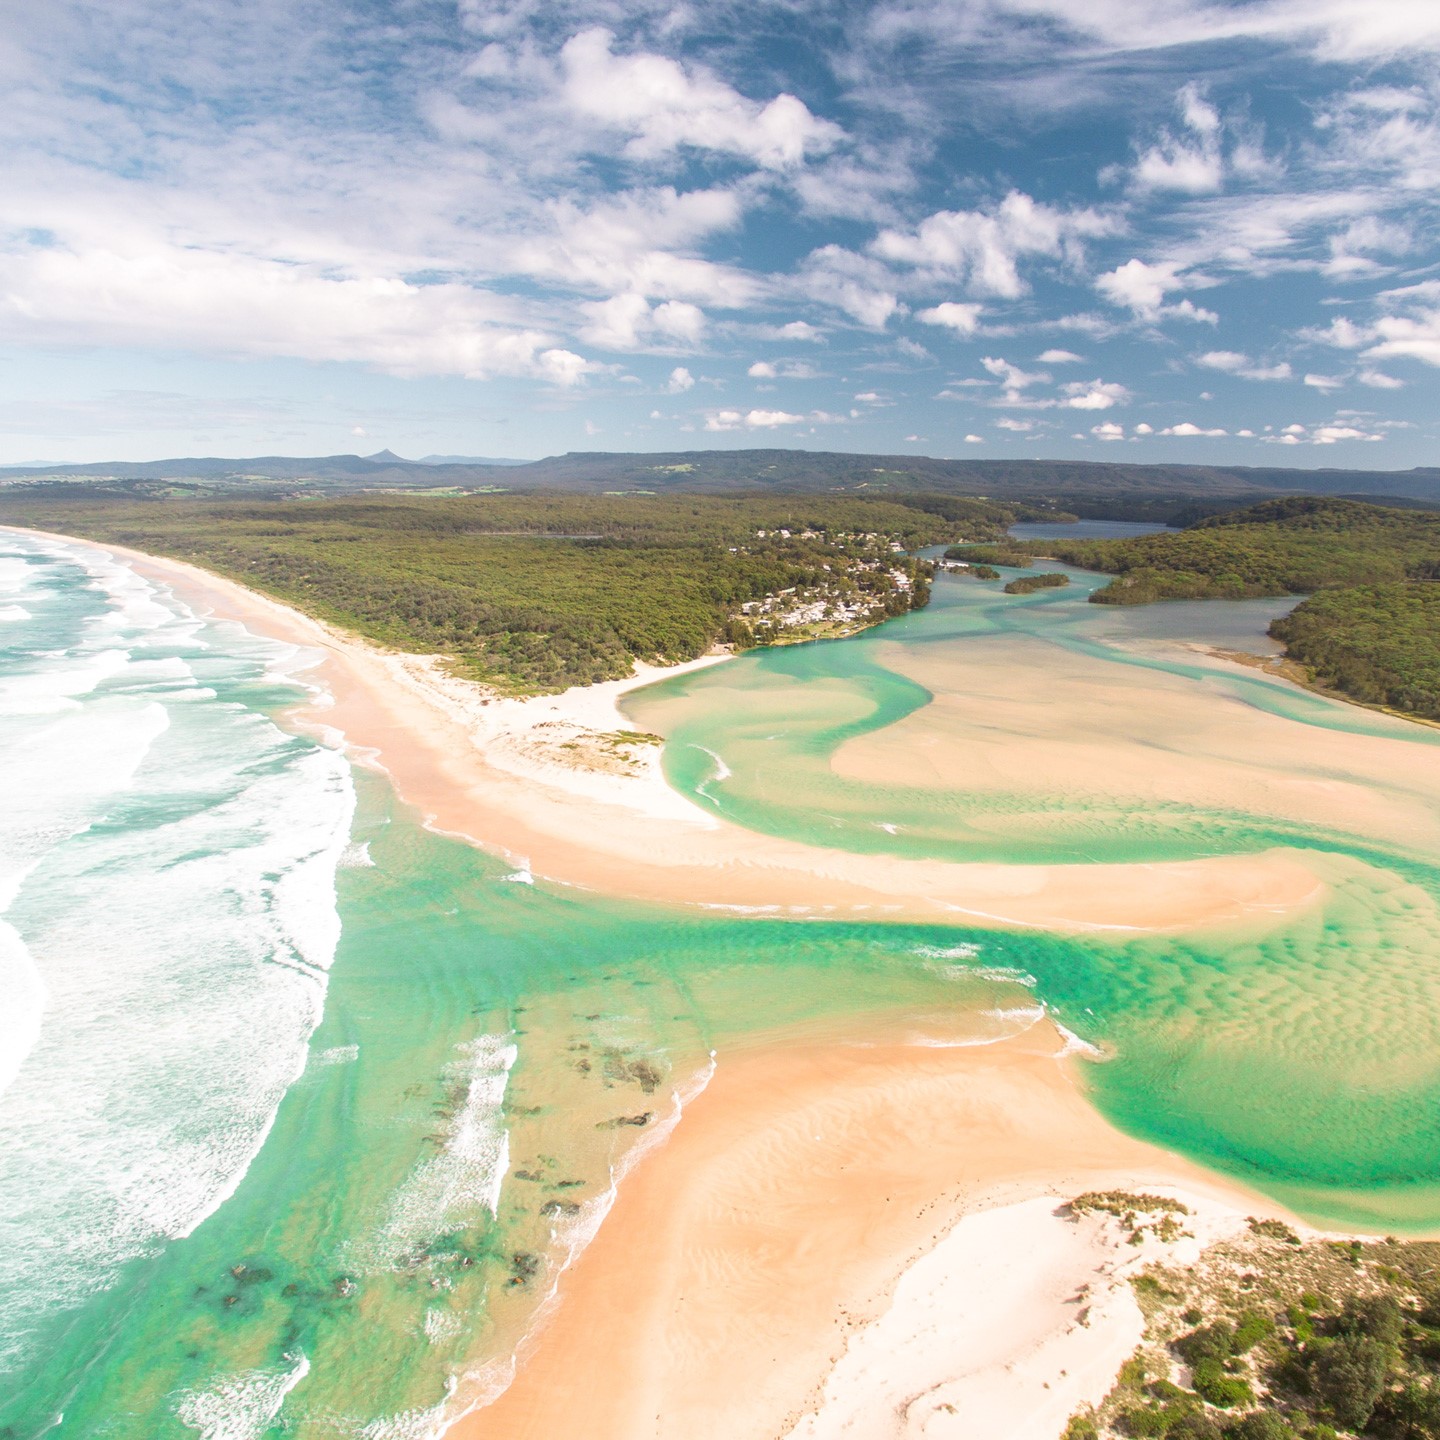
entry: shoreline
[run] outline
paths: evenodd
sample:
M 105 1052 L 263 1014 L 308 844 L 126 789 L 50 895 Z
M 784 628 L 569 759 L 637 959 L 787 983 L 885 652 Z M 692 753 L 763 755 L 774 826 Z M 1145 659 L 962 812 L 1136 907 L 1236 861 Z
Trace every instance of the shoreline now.
M 502 1393 L 451 1423 L 446 1440 L 548 1440 L 584 1413 L 588 1440 L 641 1440 L 682 1434 L 695 1440 L 837 1440 L 850 1434 L 943 1437 L 1003 1434 L 1022 1440 L 1056 1440 L 1073 1411 L 1101 1400 L 1140 1339 L 1142 1323 L 1127 1277 L 1161 1256 L 1177 1262 L 1244 1228 L 1246 1216 L 1271 1216 L 1316 1234 L 1277 1203 L 1115 1129 L 1086 1101 L 1075 1059 L 1055 1026 L 1043 1020 L 1020 1035 L 982 1045 L 918 1048 L 893 1035 L 863 1043 L 797 1041 L 722 1052 L 708 1086 L 688 1104 L 676 1131 L 629 1174 L 599 1232 L 559 1280 L 558 1298 L 520 1349 L 515 1377 Z M 1188 1205 L 1187 1238 L 1132 1245 L 1114 1218 L 1070 1216 L 1066 1203 L 1087 1190 L 1162 1191 Z
M 628 679 L 527 700 L 505 700 L 444 672 L 442 658 L 384 650 L 261 594 L 185 562 L 48 532 L 7 527 L 18 533 L 115 554 L 208 613 L 320 654 L 317 670 L 330 700 L 297 704 L 290 717 L 300 728 L 387 774 L 399 794 L 432 827 L 505 857 L 519 871 L 585 890 L 646 902 L 799 917 L 1038 928 L 1066 933 L 1172 933 L 1214 926 L 1267 926 L 1318 904 L 1327 884 L 1295 851 L 1153 863 L 1022 865 L 915 860 L 821 848 L 758 834 L 711 815 L 670 788 L 660 772 L 658 746 L 615 746 L 613 723 L 629 729 L 614 704 L 624 693 L 727 658 L 706 656 L 683 667 L 644 667 Z
M 1140 1337 L 1127 1274 L 1161 1252 L 1125 1245 L 1112 1222 L 1066 1218 L 1062 1204 L 1086 1189 L 1160 1189 L 1191 1207 L 1198 1239 L 1231 1234 L 1247 1215 L 1272 1215 L 1310 1231 L 1281 1206 L 1112 1127 L 1088 1101 L 1071 1041 L 1046 1018 L 1020 1035 L 984 1044 L 923 1047 L 895 1035 L 762 1042 L 726 1052 L 673 1131 L 628 1172 L 598 1233 L 559 1276 L 558 1293 L 518 1348 L 516 1376 L 498 1398 L 447 1426 L 453 1440 L 554 1436 L 584 1413 L 592 1440 L 683 1434 L 702 1440 L 836 1440 L 894 1411 L 893 1385 L 937 1400 L 923 1415 L 925 1436 L 971 1436 L 975 1413 L 1016 1440 L 1054 1440 L 1071 1412 L 1102 1397 Z M 441 658 L 388 652 L 193 565 L 61 535 L 16 531 L 115 555 L 209 613 L 315 653 L 327 697 L 296 706 L 294 723 L 384 773 L 433 827 L 508 856 L 524 874 L 643 900 L 835 918 L 964 921 L 1065 930 L 1164 930 L 1275 920 L 1313 903 L 1324 887 L 1311 871 L 1279 854 L 1167 865 L 1018 867 L 953 865 L 861 857 L 759 837 L 707 814 L 665 784 L 657 746 L 606 743 L 629 726 L 617 704 L 625 692 L 727 659 L 717 655 L 556 696 L 507 701 L 446 673 Z M 1017 1420 L 1021 1397 L 1044 1395 Z

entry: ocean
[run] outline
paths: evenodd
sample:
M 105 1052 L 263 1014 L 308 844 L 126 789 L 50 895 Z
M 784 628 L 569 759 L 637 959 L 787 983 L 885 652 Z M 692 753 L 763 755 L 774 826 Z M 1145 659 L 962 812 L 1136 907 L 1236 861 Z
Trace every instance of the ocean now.
M 667 1133 L 730 1045 L 902 1022 L 922 1043 L 984 1042 L 1050 1014 L 1105 1059 L 1085 1068 L 1096 1103 L 1122 1127 L 1241 1176 L 1310 1214 L 1407 1229 L 1440 1222 L 1437 868 L 1415 845 L 1243 813 L 1170 813 L 1138 826 L 1092 785 L 1086 799 L 908 790 L 835 780 L 826 758 L 845 742 L 916 712 L 930 693 L 885 665 L 891 645 L 950 654 L 983 637 L 1040 639 L 1073 657 L 1213 687 L 1213 671 L 1166 658 L 1113 627 L 1162 622 L 1086 613 L 1074 596 L 1003 606 L 966 580 L 940 583 L 933 608 L 852 640 L 748 656 L 635 696 L 633 715 L 665 714 L 676 788 L 751 827 L 868 851 L 1016 859 L 1172 858 L 1288 845 L 1306 849 L 1333 879 L 1330 902 L 1292 923 L 1196 937 L 1062 936 L 967 927 L 832 923 L 668 911 L 517 879 L 513 866 L 422 827 L 380 776 L 284 726 L 285 711 L 307 695 L 306 654 L 195 614 L 178 597 L 91 549 L 0 532 L 0 967 L 0 1437 L 430 1437 L 447 1411 L 495 1393 L 561 1269 L 601 1223 L 626 1168 Z M 1298 726 L 1394 727 L 1399 723 L 1243 676 L 1224 680 Z M 1264 618 L 1204 612 L 1227 635 Z M 1436 763 L 1429 738 L 1414 741 L 1418 766 Z

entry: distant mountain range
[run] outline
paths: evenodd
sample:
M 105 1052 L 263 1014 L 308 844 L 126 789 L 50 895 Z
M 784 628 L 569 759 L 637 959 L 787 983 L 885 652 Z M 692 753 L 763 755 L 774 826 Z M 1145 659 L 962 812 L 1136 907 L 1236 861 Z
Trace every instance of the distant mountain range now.
M 206 458 L 7 468 L 0 470 L 0 487 L 85 483 L 137 495 L 349 493 L 377 490 L 479 489 L 712 493 L 769 491 L 879 493 L 916 490 L 1084 503 L 1092 513 L 1141 496 L 1241 501 L 1298 492 L 1440 504 L 1440 466 L 1401 471 L 1136 464 L 1051 460 L 965 460 L 769 449 L 661 453 L 571 453 L 530 462 L 433 455 L 411 462 L 385 450 L 369 456 Z

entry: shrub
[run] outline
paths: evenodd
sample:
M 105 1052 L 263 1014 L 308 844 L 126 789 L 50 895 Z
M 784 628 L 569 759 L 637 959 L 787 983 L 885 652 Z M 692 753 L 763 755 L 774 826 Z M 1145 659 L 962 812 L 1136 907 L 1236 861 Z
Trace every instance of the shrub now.
M 1193 1369 L 1208 1358 L 1219 1362 L 1230 1359 L 1234 1351 L 1234 1333 L 1229 1325 L 1221 1320 L 1193 1331 L 1174 1342 L 1174 1348 Z
M 1373 1338 L 1341 1335 L 1315 1352 L 1311 1365 L 1311 1374 L 1315 1391 L 1342 1429 L 1358 1430 L 1364 1427 L 1382 1390 L 1388 1367 L 1386 1349 Z
M 1195 1391 L 1208 1403 L 1217 1407 L 1227 1409 L 1252 1403 L 1254 1398 L 1250 1385 L 1243 1379 L 1226 1373 L 1219 1360 L 1212 1358 L 1203 1359 L 1194 1369 L 1193 1380 Z
M 1181 1416 L 1175 1421 L 1167 1432 L 1167 1440 L 1222 1440 L 1222 1433 L 1218 1425 L 1201 1410 Z
M 1225 1440 L 1295 1440 L 1295 1431 L 1279 1414 L 1269 1411 L 1255 1411 L 1241 1418 L 1234 1426 L 1228 1427 L 1225 1433 Z
M 1232 1347 L 1235 1354 L 1245 1354 L 1257 1344 L 1273 1335 L 1275 1331 L 1275 1324 L 1269 1317 L 1254 1311 L 1246 1311 L 1241 1316 L 1235 1328 Z

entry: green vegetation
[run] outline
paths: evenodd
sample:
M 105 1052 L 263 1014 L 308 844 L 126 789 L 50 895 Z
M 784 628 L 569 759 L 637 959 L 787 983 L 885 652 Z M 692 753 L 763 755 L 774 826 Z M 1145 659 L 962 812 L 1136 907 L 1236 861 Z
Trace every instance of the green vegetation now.
M 636 658 L 667 663 L 693 658 L 721 640 L 742 646 L 855 628 L 926 604 L 933 566 L 904 552 L 964 534 L 1002 536 L 1015 517 L 1013 508 L 961 497 L 908 496 L 907 503 L 830 496 L 754 498 L 675 496 L 614 498 L 586 495 L 386 496 L 249 502 L 107 498 L 89 487 L 35 486 L 0 490 L 0 522 L 33 526 L 191 561 L 388 646 L 455 657 L 457 671 L 513 692 L 544 691 L 628 675 Z
M 1060 572 L 1045 572 L 1039 574 L 1021 577 L 1006 584 L 1003 593 L 1013 595 L 1027 595 L 1043 589 L 1064 587 L 1070 584 L 1069 576 Z
M 987 564 L 971 564 L 967 573 L 972 577 L 980 580 L 991 581 L 1001 579 L 1001 571 Z
M 1271 635 L 1285 643 L 1288 655 L 1308 667 L 1315 682 L 1357 700 L 1440 721 L 1440 583 L 1418 581 L 1321 591 L 1271 626 Z
M 1030 546 L 1087 568 L 1115 573 L 1116 579 L 1090 597 L 1095 603 L 1138 604 L 1166 598 L 1227 598 L 1311 594 L 1293 613 L 1272 625 L 1271 633 L 1286 644 L 1289 657 L 1306 666 L 1314 683 L 1359 701 L 1433 720 L 1440 715 L 1440 515 L 1335 499 L 1297 496 L 1203 519 L 1182 531 L 1109 541 L 1048 541 Z
M 1029 568 L 1034 561 L 1030 552 L 1017 548 L 1015 543 L 966 543 L 952 546 L 945 551 L 944 559 L 965 562 L 972 564 L 983 564 L 989 567 L 1000 565 L 1015 568 Z
M 1187 529 L 1118 540 L 1050 540 L 1028 543 L 1027 550 L 1052 555 L 1078 566 L 1115 574 L 1117 578 L 1091 598 L 1097 603 L 1140 604 L 1167 598 L 1244 598 L 1298 594 L 1371 583 L 1440 578 L 1440 514 L 1321 497 L 1298 497 L 1266 502 L 1243 510 L 1203 518 Z
M 1114 1389 L 1098 1410 L 1074 1416 L 1066 1435 L 1074 1440 L 1106 1440 L 1115 1436 L 1163 1436 L 1170 1440 L 1335 1440 L 1342 1434 L 1385 1440 L 1440 1440 L 1440 1246 L 1432 1242 L 1303 1242 L 1276 1222 L 1252 1222 L 1249 1235 L 1208 1250 L 1196 1267 L 1151 1266 L 1131 1283 L 1147 1318 L 1146 1342 L 1123 1367 Z

